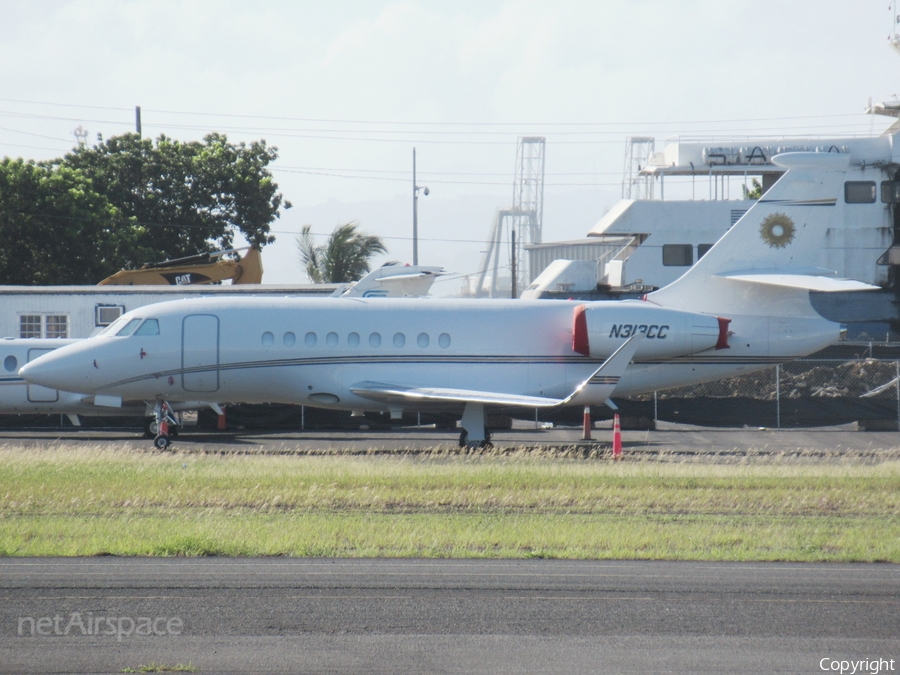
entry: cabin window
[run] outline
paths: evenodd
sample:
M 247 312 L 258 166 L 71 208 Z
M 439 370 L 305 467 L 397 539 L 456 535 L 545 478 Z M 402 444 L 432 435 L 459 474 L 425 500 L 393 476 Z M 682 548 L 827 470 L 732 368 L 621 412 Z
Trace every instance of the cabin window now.
M 310 347 L 314 347 L 317 343 L 317 334 L 314 332 L 308 332 L 305 336 L 305 342 L 306 346 Z
M 134 335 L 140 335 L 144 336 L 159 335 L 159 324 L 157 319 L 147 319 L 134 333 Z
M 116 334 L 116 336 L 123 337 L 129 336 L 136 330 L 142 319 L 135 318 L 128 321 Z
M 329 332 L 326 337 L 326 344 L 331 347 L 337 346 L 339 342 L 339 338 L 336 332 Z
M 417 343 L 420 348 L 428 348 L 430 340 L 427 333 L 420 333 L 417 338 Z
M 360 342 L 360 338 L 359 334 L 355 332 L 352 332 L 348 335 L 347 342 L 350 347 L 355 347 L 359 346 Z
M 4 368 L 9 372 L 15 372 L 17 368 L 17 359 L 14 355 L 10 355 L 5 358 L 4 363 Z
M 292 332 L 286 332 L 283 337 L 283 344 L 288 347 L 294 346 L 296 342 L 296 335 Z
M 713 244 L 698 244 L 698 260 L 704 256 L 713 246 Z
M 450 334 L 445 333 L 440 334 L 438 342 L 441 348 L 447 348 L 451 345 L 451 341 Z
M 662 246 L 663 266 L 691 266 L 693 263 L 693 247 L 689 244 L 666 244 Z
M 268 347 L 272 346 L 274 343 L 274 334 L 270 332 L 266 331 L 262 335 L 261 339 L 263 346 Z
M 881 186 L 881 201 L 884 203 L 900 203 L 900 181 L 882 181 Z
M 397 348 L 401 348 L 405 346 L 405 335 L 402 333 L 396 333 L 393 337 L 393 345 Z
M 847 181 L 844 183 L 845 199 L 845 203 L 875 203 L 876 199 L 876 185 L 875 181 Z
M 370 334 L 369 339 L 369 345 L 372 347 L 379 347 L 381 344 L 381 335 L 376 332 Z

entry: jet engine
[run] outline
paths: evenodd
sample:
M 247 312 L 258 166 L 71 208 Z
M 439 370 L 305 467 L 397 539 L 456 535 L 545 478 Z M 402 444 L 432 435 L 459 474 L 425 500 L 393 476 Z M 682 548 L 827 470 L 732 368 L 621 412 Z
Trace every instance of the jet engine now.
M 644 336 L 634 358 L 651 359 L 685 356 L 708 350 L 728 348 L 728 327 L 730 320 L 699 313 L 665 308 L 644 302 L 620 302 L 577 306 L 574 311 L 572 348 L 575 352 L 594 358 L 607 358 L 629 338 L 639 333 Z

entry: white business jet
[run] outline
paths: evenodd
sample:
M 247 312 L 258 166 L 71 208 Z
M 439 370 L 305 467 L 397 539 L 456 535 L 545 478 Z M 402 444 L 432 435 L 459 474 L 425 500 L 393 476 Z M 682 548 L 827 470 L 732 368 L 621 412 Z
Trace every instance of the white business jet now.
M 312 299 L 293 298 L 187 299 L 146 306 L 126 314 L 98 336 L 59 349 L 27 364 L 19 373 L 29 382 L 59 389 L 89 392 L 98 404 L 117 406 L 132 400 L 173 403 L 195 399 L 253 403 L 278 402 L 357 411 L 391 411 L 449 408 L 463 411 L 460 443 L 486 443 L 485 408 L 520 406 L 532 408 L 610 403 L 610 397 L 702 382 L 743 373 L 812 353 L 839 340 L 840 326 L 819 316 L 809 303 L 809 290 L 861 290 L 873 287 L 854 281 L 836 279 L 818 263 L 850 156 L 836 153 L 789 153 L 775 159 L 789 170 L 697 264 L 677 281 L 641 300 L 596 302 L 446 299 Z M 155 445 L 166 448 L 170 439 L 159 435 Z

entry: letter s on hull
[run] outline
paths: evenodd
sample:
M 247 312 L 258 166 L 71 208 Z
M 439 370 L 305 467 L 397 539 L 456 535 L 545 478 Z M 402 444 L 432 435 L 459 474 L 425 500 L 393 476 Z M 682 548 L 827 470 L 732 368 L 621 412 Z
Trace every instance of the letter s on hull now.
M 572 349 L 578 353 L 595 358 L 606 358 L 630 337 L 639 333 L 645 335 L 634 357 L 644 359 L 667 358 L 689 355 L 708 350 L 727 348 L 727 332 L 729 320 L 699 313 L 665 308 L 638 301 L 623 301 L 611 307 L 609 303 L 579 305 L 574 309 Z

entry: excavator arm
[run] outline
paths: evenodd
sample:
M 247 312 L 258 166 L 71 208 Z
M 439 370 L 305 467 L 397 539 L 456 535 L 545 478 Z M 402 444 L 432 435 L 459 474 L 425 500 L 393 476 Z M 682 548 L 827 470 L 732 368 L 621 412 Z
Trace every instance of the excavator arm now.
M 230 279 L 233 284 L 261 284 L 263 268 L 259 248 L 250 247 L 239 261 L 219 259 L 224 255 L 238 249 L 205 254 L 143 265 L 140 269 L 122 270 L 101 281 L 98 285 L 186 285 L 211 284 Z

